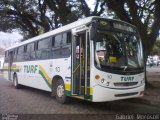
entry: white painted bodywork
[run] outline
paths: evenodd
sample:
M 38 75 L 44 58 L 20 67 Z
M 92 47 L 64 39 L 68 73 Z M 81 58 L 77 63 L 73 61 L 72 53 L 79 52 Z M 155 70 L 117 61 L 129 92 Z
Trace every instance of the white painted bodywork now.
M 39 73 L 39 66 L 35 73 L 28 73 L 24 70 L 24 66 L 27 65 L 36 65 L 41 66 L 48 75 L 50 79 L 57 75 L 61 76 L 64 81 L 65 84 L 70 84 L 71 80 L 72 79 L 65 79 L 65 77 L 71 77 L 71 57 L 67 58 L 59 59 L 42 60 L 36 61 L 25 62 L 13 63 L 21 66 L 21 71 L 17 73 L 19 85 L 20 84 L 28 86 L 35 88 L 42 89 L 42 90 L 51 91 L 51 89 L 46 83 L 44 79 Z M 60 69 L 60 71 L 58 72 L 56 71 L 56 67 L 59 67 Z
M 130 87 L 115 87 L 114 84 L 116 82 L 122 82 L 121 77 L 126 75 L 121 75 L 110 73 L 104 72 L 97 69 L 94 65 L 94 54 L 93 41 L 91 41 L 90 44 L 91 57 L 90 60 L 90 88 L 92 88 L 92 101 L 95 102 L 109 101 L 129 98 L 142 96 L 139 94 L 131 96 L 121 97 L 115 97 L 115 94 L 121 94 L 135 92 L 141 93 L 139 92 L 144 91 L 144 73 L 139 74 L 130 76 L 134 77 L 134 82 L 138 81 L 138 84 L 134 86 Z M 39 73 L 39 66 L 35 73 L 28 73 L 24 70 L 24 66 L 29 65 L 29 66 L 34 65 L 36 65 L 41 66 L 48 75 L 50 80 L 51 79 L 56 75 L 57 75 L 61 76 L 64 81 L 64 83 L 69 85 L 71 86 L 71 55 L 69 58 L 53 59 L 43 60 L 29 61 L 12 63 L 20 67 L 20 72 L 17 72 L 18 80 L 19 84 L 20 84 L 40 89 L 48 91 L 51 91 L 51 89 L 46 83 L 44 79 Z M 72 31 L 72 34 L 76 34 L 78 30 L 79 33 L 79 29 L 76 31 L 76 28 L 82 28 L 82 30 L 84 30 L 89 29 L 84 25 L 90 23 L 93 17 L 89 17 L 89 18 L 84 19 L 70 24 L 52 31 L 46 33 L 23 42 L 18 45 L 12 47 L 6 50 L 9 50 L 22 45 L 48 37 L 52 36 L 65 31 L 70 30 Z M 99 75 L 100 79 L 104 78 L 106 82 L 109 82 L 109 86 L 104 87 L 100 84 L 101 80 L 97 80 L 95 80 L 95 75 Z M 57 67 L 61 68 L 59 72 L 56 71 L 56 67 Z M 7 72 L 6 70 L 5 74 L 7 74 L 5 76 L 8 80 Z M 5 62 L 5 66 L 8 66 L 7 62 L 6 64 Z M 108 76 L 112 76 L 111 78 Z M 70 79 L 66 79 L 69 78 L 70 78 Z
M 144 73 L 142 73 L 134 75 L 121 75 L 110 73 L 104 72 L 99 70 L 94 67 L 93 67 L 91 71 L 92 80 L 93 94 L 93 99 L 91 99 L 95 102 L 114 101 L 112 100 L 126 99 L 128 98 L 139 97 L 143 95 L 140 95 L 140 92 L 144 91 L 145 85 L 144 77 Z M 125 82 L 137 82 L 139 83 L 133 86 L 115 86 L 114 83 L 122 83 Z M 129 96 L 119 97 L 115 97 L 116 94 L 122 94 L 131 93 L 135 93 L 133 92 L 138 92 L 138 94 Z M 128 77 L 126 76 L 133 77 L 134 77 L 133 81 L 121 81 L 121 77 Z M 106 83 L 109 82 L 109 85 L 103 86 L 102 85 L 101 80 L 104 79 Z M 100 77 L 100 79 L 98 80 L 95 79 L 95 75 L 99 75 Z

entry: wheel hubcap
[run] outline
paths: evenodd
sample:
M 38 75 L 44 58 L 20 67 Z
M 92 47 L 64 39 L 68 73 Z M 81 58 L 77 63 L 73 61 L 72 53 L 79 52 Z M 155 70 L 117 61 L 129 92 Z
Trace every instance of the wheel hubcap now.
M 63 97 L 64 93 L 64 89 L 62 85 L 59 85 L 57 88 L 57 93 L 58 97 Z

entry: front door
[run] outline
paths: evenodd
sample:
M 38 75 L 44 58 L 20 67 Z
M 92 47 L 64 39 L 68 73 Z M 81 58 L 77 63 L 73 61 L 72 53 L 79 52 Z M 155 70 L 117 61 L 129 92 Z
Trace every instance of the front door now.
M 75 95 L 85 96 L 88 93 L 86 87 L 87 89 L 88 85 L 87 79 L 89 76 L 88 71 L 89 61 L 88 63 L 89 57 L 88 58 L 89 54 L 89 49 L 88 45 L 89 45 L 88 41 L 87 37 L 88 39 L 88 32 L 84 31 L 85 32 L 77 33 L 77 34 L 74 38 L 72 44 L 72 94 Z

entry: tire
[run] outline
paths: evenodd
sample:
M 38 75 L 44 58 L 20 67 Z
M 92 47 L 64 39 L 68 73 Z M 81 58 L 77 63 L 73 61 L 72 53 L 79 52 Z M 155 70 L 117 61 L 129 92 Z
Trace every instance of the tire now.
M 17 75 L 14 75 L 13 78 L 13 84 L 16 89 L 22 88 L 21 87 L 20 83 L 19 85 L 18 82 Z
M 51 97 L 55 97 L 56 89 L 56 85 L 55 84 L 57 83 L 53 82 L 52 83 L 52 88 Z
M 66 103 L 68 100 L 68 98 L 65 93 L 65 88 L 64 83 L 62 79 L 60 79 L 56 82 L 55 89 L 55 93 L 54 91 L 56 98 L 56 100 L 60 103 Z

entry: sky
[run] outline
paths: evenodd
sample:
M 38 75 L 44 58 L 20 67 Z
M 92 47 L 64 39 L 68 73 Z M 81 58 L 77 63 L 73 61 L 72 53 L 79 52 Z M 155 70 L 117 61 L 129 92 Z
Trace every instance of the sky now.
M 95 0 L 86 0 L 86 2 L 87 2 L 89 7 L 92 9 L 94 8 L 94 4 Z
M 19 34 L 18 31 L 15 31 L 11 33 L 7 33 L 0 31 L 0 48 L 4 48 L 4 49 L 12 46 L 12 45 L 16 44 L 23 38 L 22 35 Z

